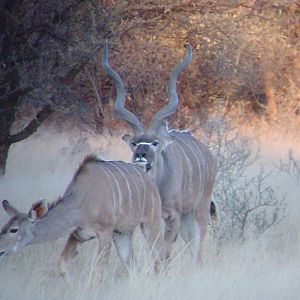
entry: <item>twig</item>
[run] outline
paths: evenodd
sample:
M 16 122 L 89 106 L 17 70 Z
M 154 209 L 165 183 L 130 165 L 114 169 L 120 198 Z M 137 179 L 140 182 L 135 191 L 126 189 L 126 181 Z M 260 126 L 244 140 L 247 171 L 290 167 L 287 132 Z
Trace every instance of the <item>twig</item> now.
M 102 102 L 100 93 L 98 89 L 95 81 L 92 75 L 88 69 L 86 65 L 85 67 L 85 71 L 86 71 L 91 82 L 95 93 L 98 106 L 96 108 L 96 114 L 98 119 L 99 117 L 99 108 L 103 117 L 104 117 L 104 113 L 103 104 Z
M 53 111 L 52 107 L 49 105 L 47 105 L 43 107 L 43 109 L 39 112 L 38 112 L 36 116 L 22 131 L 18 133 L 13 135 L 9 135 L 7 138 L 9 143 L 12 144 L 20 141 L 25 139 L 36 131 L 40 125 Z

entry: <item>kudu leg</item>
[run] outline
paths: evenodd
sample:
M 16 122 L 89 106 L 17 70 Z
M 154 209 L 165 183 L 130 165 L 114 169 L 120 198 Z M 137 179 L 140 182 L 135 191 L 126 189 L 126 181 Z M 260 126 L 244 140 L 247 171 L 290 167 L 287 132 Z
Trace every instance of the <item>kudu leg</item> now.
M 165 224 L 165 231 L 164 236 L 166 252 L 166 259 L 169 260 L 171 255 L 172 247 L 177 238 L 178 233 L 180 228 L 180 217 L 178 213 L 176 211 L 172 210 L 173 211 L 168 210 L 168 211 L 163 212 Z
M 84 241 L 77 238 L 76 234 L 72 233 L 69 237 L 60 258 L 58 263 L 60 275 L 65 279 L 68 284 L 70 280 L 68 276 L 67 267 L 68 261 L 75 257 L 77 255 L 78 251 L 77 252 L 78 245 L 82 244 Z
M 197 260 L 200 265 L 203 265 L 202 255 L 204 239 L 206 234 L 208 222 L 209 216 L 207 212 L 207 216 L 203 216 L 202 213 L 195 216 L 199 225 L 200 231 L 200 241 L 197 256 Z
M 119 257 L 129 272 L 130 264 L 133 258 L 132 253 L 132 244 L 133 232 L 128 232 L 130 233 L 114 233 L 114 237 L 113 238 L 117 253 Z
M 181 215 L 180 234 L 183 239 L 188 245 L 192 255 L 192 257 L 197 259 L 200 246 L 201 234 L 200 226 L 199 225 L 197 220 L 196 219 L 194 211 L 192 211 Z
M 96 234 L 98 242 L 98 248 L 97 248 L 95 265 L 92 267 L 95 267 L 94 274 L 93 282 L 91 282 L 96 284 L 96 285 L 102 281 L 103 281 L 106 268 L 108 264 L 109 260 L 109 258 L 113 236 L 113 228 L 109 228 L 109 229 L 102 230 L 98 232 Z
M 200 204 L 196 212 L 195 217 L 200 229 L 200 238 L 198 251 L 197 256 L 197 260 L 200 265 L 202 265 L 203 264 L 202 257 L 203 244 L 207 229 L 207 227 L 209 219 L 209 213 L 211 202 L 211 201 L 210 197 L 208 197 L 203 199 L 203 201 L 200 201 Z

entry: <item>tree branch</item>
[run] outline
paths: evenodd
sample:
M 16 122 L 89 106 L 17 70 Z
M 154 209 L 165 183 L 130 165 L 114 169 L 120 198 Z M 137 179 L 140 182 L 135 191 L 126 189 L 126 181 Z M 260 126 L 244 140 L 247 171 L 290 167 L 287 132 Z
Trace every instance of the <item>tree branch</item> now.
M 102 46 L 103 45 L 98 45 L 86 56 L 82 62 L 79 62 L 72 67 L 68 72 L 67 74 L 61 77 L 60 78 L 60 82 L 66 85 L 70 85 L 73 81 L 77 75 L 85 66 L 95 54 Z
M 15 143 L 27 138 L 35 132 L 41 124 L 53 111 L 52 107 L 50 105 L 46 105 L 40 112 L 38 112 L 35 118 L 20 132 L 16 134 L 8 136 L 8 142 L 11 144 Z

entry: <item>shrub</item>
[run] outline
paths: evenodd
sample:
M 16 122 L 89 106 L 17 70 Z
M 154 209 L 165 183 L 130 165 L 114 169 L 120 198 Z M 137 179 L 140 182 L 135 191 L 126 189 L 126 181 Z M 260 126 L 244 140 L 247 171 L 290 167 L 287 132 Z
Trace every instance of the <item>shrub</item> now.
M 285 204 L 284 197 L 278 198 L 268 180 L 272 172 L 267 172 L 265 167 L 258 164 L 259 154 L 259 150 L 254 145 L 254 141 L 249 138 L 243 136 L 238 128 L 232 128 L 229 123 L 220 119 L 214 121 L 210 124 L 210 128 L 214 128 L 214 134 L 210 134 L 210 146 L 217 159 L 218 173 L 213 196 L 218 208 L 218 214 L 219 222 L 213 225 L 213 234 L 219 245 L 219 247 L 226 242 L 230 240 L 237 240 L 244 241 L 249 234 L 253 234 L 256 236 L 263 234 L 266 230 L 279 222 L 284 218 Z

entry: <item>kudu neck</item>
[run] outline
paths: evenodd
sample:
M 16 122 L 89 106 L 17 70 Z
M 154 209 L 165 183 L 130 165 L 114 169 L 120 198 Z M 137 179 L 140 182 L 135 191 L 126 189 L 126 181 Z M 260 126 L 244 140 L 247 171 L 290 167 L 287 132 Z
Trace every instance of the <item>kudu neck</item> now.
M 49 210 L 46 216 L 42 217 L 41 219 L 37 220 L 33 223 L 32 236 L 32 240 L 31 244 L 37 244 L 41 243 L 52 242 L 58 239 L 63 236 L 65 236 L 73 232 L 78 225 L 78 221 L 76 217 L 76 213 L 75 213 L 68 207 L 70 203 L 61 202 L 57 205 Z
M 166 156 L 164 152 L 161 153 L 157 154 L 154 161 L 153 160 L 153 164 L 150 170 L 149 171 L 150 175 L 155 181 L 158 187 L 161 184 L 165 171 L 166 157 Z

